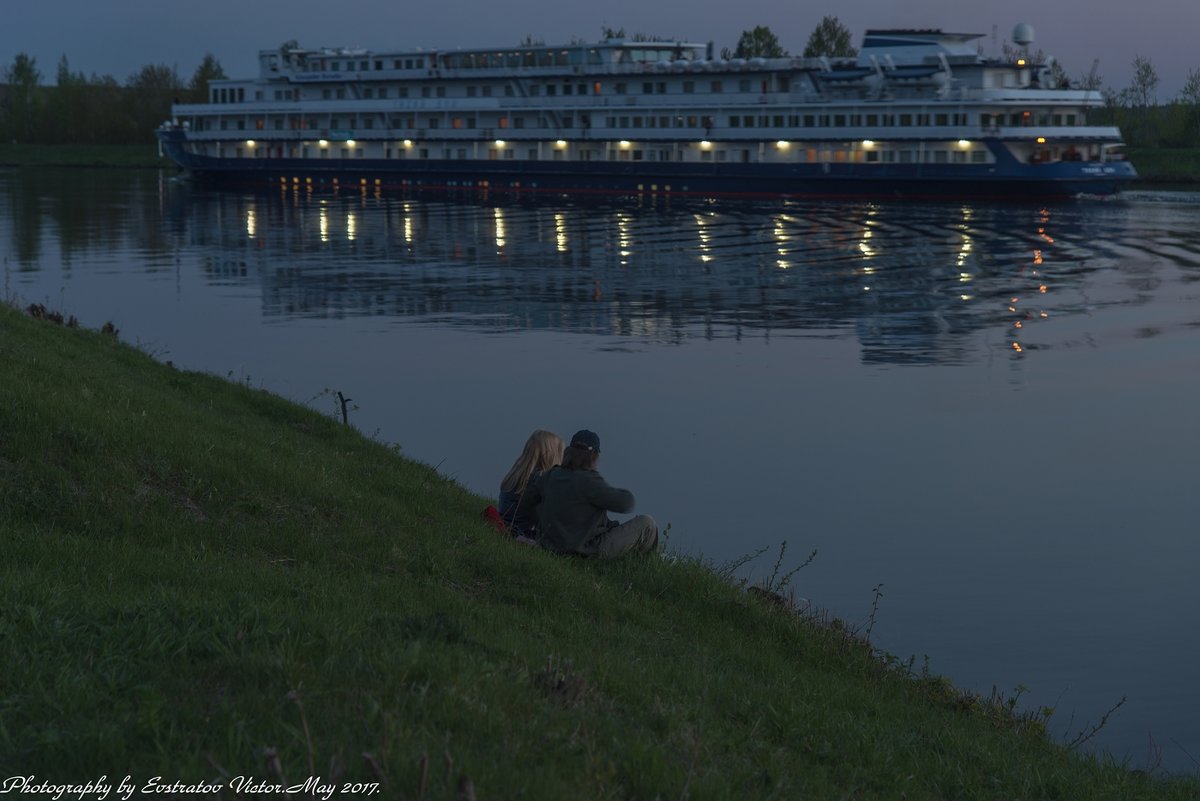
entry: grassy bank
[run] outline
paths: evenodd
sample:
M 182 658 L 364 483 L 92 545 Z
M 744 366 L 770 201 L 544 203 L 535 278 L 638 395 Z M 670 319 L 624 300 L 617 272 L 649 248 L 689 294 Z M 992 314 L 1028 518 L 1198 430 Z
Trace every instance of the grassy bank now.
M 468 782 L 482 798 L 900 799 L 1181 799 L 1198 797 L 1200 781 L 1164 782 L 1048 743 L 1038 722 L 954 691 L 945 681 L 890 666 L 838 627 L 817 625 L 736 588 L 696 562 L 635 558 L 609 564 L 561 558 L 511 544 L 479 522 L 483 499 L 331 419 L 258 390 L 159 364 L 109 335 L 34 320 L 0 304 L 0 632 L 0 763 L 8 772 L 64 783 L 108 776 L 225 783 L 240 775 L 296 786 L 311 776 L 387 784 L 374 798 L 454 799 Z
M 122 168 L 163 167 L 172 166 L 172 162 L 159 156 L 156 145 L 44 145 L 0 143 L 0 166 L 23 166 L 117 167 Z
M 1181 184 L 1200 183 L 1200 148 L 1126 148 L 1127 156 L 1139 173 L 1139 183 L 1162 184 Z

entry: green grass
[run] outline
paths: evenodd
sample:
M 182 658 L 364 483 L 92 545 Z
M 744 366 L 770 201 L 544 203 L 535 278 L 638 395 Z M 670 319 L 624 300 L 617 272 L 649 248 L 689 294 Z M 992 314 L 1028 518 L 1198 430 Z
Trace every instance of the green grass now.
M 45 166 L 98 167 L 136 168 L 145 167 L 170 167 L 173 163 L 164 157 L 159 157 L 156 145 L 93 145 L 71 144 L 53 145 L 0 143 L 0 166 L 19 166 L 24 167 Z
M 1138 172 L 1140 181 L 1151 183 L 1200 183 L 1200 148 L 1126 148 L 1127 156 Z
M 747 799 L 1185 799 L 1200 795 L 1198 781 L 1156 779 L 1048 742 L 1038 719 L 956 691 L 943 679 L 898 669 L 836 625 L 821 625 L 749 595 L 696 561 L 635 558 L 609 563 L 563 558 L 511 544 L 480 522 L 484 499 L 325 416 L 245 386 L 163 365 L 108 335 L 36 321 L 0 303 L 0 686 L 0 763 L 5 772 L 62 782 L 110 776 L 189 781 L 247 775 L 299 785 L 310 775 L 387 783 L 377 798 L 453 799 L 465 778 L 482 798 Z

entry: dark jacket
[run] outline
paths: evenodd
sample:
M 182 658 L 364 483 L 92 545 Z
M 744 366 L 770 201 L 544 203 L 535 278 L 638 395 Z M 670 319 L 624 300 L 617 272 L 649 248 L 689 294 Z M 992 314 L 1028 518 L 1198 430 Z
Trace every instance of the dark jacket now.
M 589 555 L 595 552 L 595 540 L 615 524 L 608 519 L 607 512 L 626 513 L 632 510 L 635 498 L 629 491 L 610 486 L 598 472 L 590 470 L 572 470 L 556 467 L 548 471 L 536 482 L 530 482 L 519 505 L 518 518 L 522 511 L 537 508 L 539 545 L 556 552 Z
M 527 481 L 526 490 L 513 492 L 501 490 L 498 499 L 498 509 L 503 521 L 507 524 L 514 535 L 520 535 L 530 537 L 536 536 L 537 518 L 536 506 L 526 507 L 523 511 L 520 506 L 520 501 L 529 488 L 537 483 L 541 476 L 541 471 L 536 471 Z

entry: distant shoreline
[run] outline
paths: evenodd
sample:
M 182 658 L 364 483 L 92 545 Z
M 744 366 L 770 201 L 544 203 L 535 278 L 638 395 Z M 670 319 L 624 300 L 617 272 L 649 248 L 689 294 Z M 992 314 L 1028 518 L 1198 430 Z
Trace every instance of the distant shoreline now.
M 159 155 L 156 145 L 4 144 L 0 144 L 0 167 L 81 167 L 104 168 L 168 168 L 176 166 L 168 159 Z M 1132 185 L 1136 188 L 1149 186 L 1178 185 L 1190 186 L 1200 184 L 1200 148 L 1127 148 L 1127 155 L 1137 168 L 1140 178 Z
M 1126 148 L 1126 155 L 1139 172 L 1139 179 L 1133 183 L 1135 187 L 1149 185 L 1160 186 L 1164 184 L 1200 184 L 1200 148 Z
M 133 145 L 47 144 L 0 144 L 0 166 L 9 167 L 98 167 L 121 168 L 157 168 L 174 166 L 170 160 L 160 155 L 156 144 Z

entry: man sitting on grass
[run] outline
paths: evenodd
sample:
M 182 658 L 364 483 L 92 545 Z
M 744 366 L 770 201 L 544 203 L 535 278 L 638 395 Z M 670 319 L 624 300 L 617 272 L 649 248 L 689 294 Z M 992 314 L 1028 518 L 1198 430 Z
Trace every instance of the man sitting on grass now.
M 537 509 L 538 542 L 542 547 L 558 553 L 611 558 L 631 552 L 654 552 L 658 543 L 658 529 L 654 520 L 646 515 L 639 515 L 622 524 L 609 520 L 607 512 L 626 513 L 633 509 L 635 500 L 631 492 L 610 486 L 596 470 L 600 452 L 599 437 L 589 430 L 581 430 L 574 435 L 563 453 L 562 464 L 549 470 L 527 488 L 521 500 L 519 514 Z

